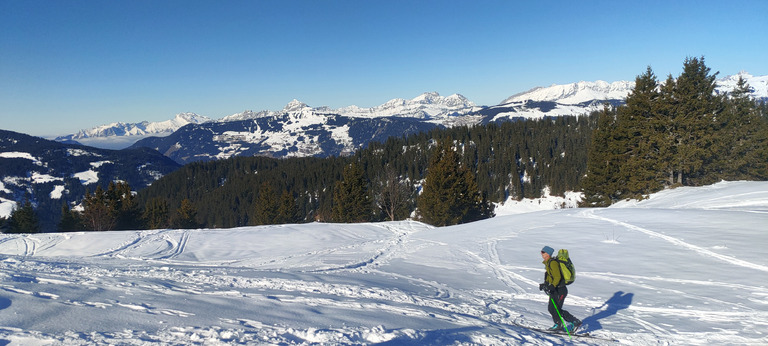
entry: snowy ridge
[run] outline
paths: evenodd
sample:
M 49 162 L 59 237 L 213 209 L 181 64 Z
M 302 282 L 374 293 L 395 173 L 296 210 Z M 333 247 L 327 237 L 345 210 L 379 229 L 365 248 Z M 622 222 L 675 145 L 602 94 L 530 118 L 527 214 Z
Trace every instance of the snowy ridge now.
M 310 224 L 250 227 L 214 230 L 164 230 L 0 236 L 0 337 L 12 344 L 371 344 L 378 343 L 409 344 L 548 345 L 561 343 L 608 345 L 617 344 L 767 344 L 768 317 L 764 278 L 768 263 L 760 248 L 768 239 L 764 229 L 768 216 L 768 182 L 723 182 L 710 186 L 662 191 L 646 200 L 610 208 L 564 209 L 510 215 L 458 226 L 436 228 L 413 221 L 354 224 Z M 563 308 L 585 322 L 581 330 L 594 338 L 551 335 L 528 328 L 546 328 L 553 322 L 546 311 L 547 297 L 537 289 L 544 273 L 539 252 L 543 245 L 568 249 L 579 271 Z
M 588 82 L 582 81 L 580 82 L 562 85 L 553 85 L 549 87 L 538 87 L 522 93 L 514 95 L 502 101 L 499 105 L 503 105 L 517 102 L 534 101 L 552 101 L 567 105 L 574 105 L 591 101 L 612 100 L 618 100 L 626 98 L 626 97 L 634 86 L 634 82 L 624 81 L 609 83 L 602 81 Z
M 635 81 L 619 81 L 611 83 L 600 81 L 591 82 L 581 81 L 581 82 L 559 85 L 554 84 L 549 87 L 537 87 L 525 92 L 513 95 L 502 101 L 500 105 L 515 103 L 521 103 L 529 101 L 547 101 L 556 102 L 563 105 L 575 105 L 604 100 L 623 100 L 635 86 Z M 716 80 L 716 92 L 720 94 L 729 92 L 735 88 L 740 76 L 752 87 L 751 96 L 756 99 L 763 99 L 768 98 L 768 76 L 755 76 L 743 71 L 738 74 L 724 77 Z
M 84 144 L 102 148 L 115 149 L 121 149 L 128 146 L 140 139 L 150 136 L 167 136 L 182 127 L 189 124 L 200 124 L 212 121 L 212 119 L 193 113 L 179 113 L 173 118 L 165 121 L 155 122 L 144 121 L 139 123 L 128 123 L 116 122 L 95 127 L 90 129 L 82 130 L 77 133 L 58 137 L 53 140 L 64 142 L 69 141 L 76 141 Z M 120 139 L 115 143 L 110 143 L 106 139 L 113 140 Z

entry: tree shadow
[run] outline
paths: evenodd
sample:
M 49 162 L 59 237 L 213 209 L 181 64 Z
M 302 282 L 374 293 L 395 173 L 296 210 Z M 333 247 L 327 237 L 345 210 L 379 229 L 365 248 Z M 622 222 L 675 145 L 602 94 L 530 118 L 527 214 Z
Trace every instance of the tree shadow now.
M 584 319 L 583 323 L 586 327 L 583 332 L 589 332 L 602 329 L 601 320 L 617 314 L 619 310 L 626 309 L 631 305 L 634 294 L 632 293 L 625 293 L 622 291 L 618 291 L 602 305 L 595 309 L 600 309 L 605 307 L 605 309 Z

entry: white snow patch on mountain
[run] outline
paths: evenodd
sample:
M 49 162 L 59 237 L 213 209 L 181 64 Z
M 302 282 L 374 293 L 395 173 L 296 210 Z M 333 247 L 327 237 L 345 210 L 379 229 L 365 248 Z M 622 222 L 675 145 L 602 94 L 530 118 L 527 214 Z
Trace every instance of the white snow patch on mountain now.
M 73 177 L 79 179 L 83 185 L 94 184 L 92 183 L 97 183 L 99 179 L 98 176 L 98 172 L 97 172 L 93 170 L 88 170 L 81 172 L 75 173 L 74 172 Z
M 562 85 L 553 85 L 549 87 L 538 87 L 525 92 L 514 95 L 502 101 L 502 105 L 516 102 L 531 101 L 555 101 L 562 104 L 572 105 L 595 100 L 613 100 L 624 99 L 634 86 L 634 82 L 621 81 L 610 83 L 603 81 L 588 82 L 582 81 L 580 82 Z
M 61 185 L 56 185 L 52 191 L 51 190 L 50 197 L 52 199 L 61 199 L 62 196 L 65 191 L 65 186 Z
M 15 208 L 16 208 L 16 202 L 11 200 L 10 200 L 0 197 L 0 218 L 9 218 Z
M 552 196 L 548 186 L 542 192 L 542 198 L 530 199 L 526 198 L 519 201 L 511 197 L 505 202 L 496 204 L 494 209 L 497 216 L 510 215 L 532 212 L 561 209 L 574 208 L 578 208 L 579 204 L 583 198 L 583 193 L 579 192 L 566 192 L 564 196 Z
M 280 225 L 211 230 L 163 230 L 20 235 L 0 234 L 0 338 L 14 344 L 366 344 L 374 343 L 415 344 L 549 345 L 554 344 L 768 344 L 765 281 L 768 262 L 760 247 L 768 241 L 766 233 L 768 182 L 723 182 L 711 186 L 668 190 L 644 200 L 611 208 L 563 209 L 509 215 L 457 226 L 437 228 L 411 221 L 377 223 Z M 531 329 L 551 326 L 552 320 L 546 311 L 547 297 L 537 289 L 544 273 L 539 252 L 544 245 L 568 249 L 577 268 L 576 282 L 570 286 L 564 308 L 585 322 L 581 329 L 592 338 L 551 335 Z
M 43 166 L 43 164 L 40 160 L 29 153 L 23 152 L 19 152 L 13 151 L 15 152 L 0 152 L 0 158 L 16 158 L 29 160 L 33 161 L 36 165 L 41 166 Z

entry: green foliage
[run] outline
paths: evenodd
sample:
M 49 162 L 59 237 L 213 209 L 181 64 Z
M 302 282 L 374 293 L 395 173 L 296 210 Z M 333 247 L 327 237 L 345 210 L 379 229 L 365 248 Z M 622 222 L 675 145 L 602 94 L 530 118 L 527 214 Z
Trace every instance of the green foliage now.
M 343 180 L 336 182 L 333 196 L 332 219 L 335 222 L 351 223 L 356 222 L 364 222 L 372 220 L 372 203 L 368 191 L 368 183 L 363 170 L 358 163 L 353 162 L 345 167 L 343 173 Z
M 68 232 L 79 231 L 85 229 L 82 223 L 82 219 L 79 213 L 73 210 L 65 203 L 63 203 L 61 211 L 61 217 L 60 221 L 58 225 L 58 230 L 61 232 Z
M 153 197 L 145 206 L 142 216 L 145 226 L 149 229 L 161 229 L 166 228 L 170 225 L 169 212 L 169 206 L 167 200 L 161 197 Z
M 35 211 L 30 201 L 29 200 L 25 200 L 20 207 L 14 209 L 9 217 L 7 233 L 39 233 L 40 231 L 39 221 Z
M 762 115 L 760 106 L 748 97 L 749 86 L 741 79 L 730 97 L 714 94 L 716 77 L 704 63 L 704 58 L 690 58 L 685 61 L 683 71 L 677 79 L 670 76 L 660 85 L 649 67 L 644 74 L 637 77 L 635 89 L 628 95 L 625 105 L 613 110 L 606 109 L 601 114 L 589 149 L 588 172 L 584 184 L 585 206 L 605 206 L 622 199 L 642 197 L 665 188 L 681 185 L 699 186 L 723 180 L 768 180 L 768 123 Z
M 466 165 L 462 164 L 461 158 L 447 142 L 441 142 L 433 153 L 428 167 L 422 193 L 418 200 L 419 218 L 426 223 L 436 226 L 445 226 L 474 221 L 492 216 L 492 210 L 490 204 L 484 201 L 476 184 L 474 175 Z
M 180 206 L 176 211 L 171 221 L 171 227 L 178 229 L 195 229 L 200 228 L 200 224 L 197 220 L 197 211 L 189 199 L 183 199 Z

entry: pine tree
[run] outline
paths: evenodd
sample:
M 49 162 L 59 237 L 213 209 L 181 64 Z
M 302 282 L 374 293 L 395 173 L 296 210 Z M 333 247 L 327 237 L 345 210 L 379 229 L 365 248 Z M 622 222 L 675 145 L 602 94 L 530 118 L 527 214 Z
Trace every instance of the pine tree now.
M 261 184 L 255 208 L 254 219 L 252 224 L 257 225 L 262 225 L 275 224 L 278 214 L 279 202 L 272 186 L 269 182 L 266 181 Z
M 656 114 L 660 97 L 657 78 L 649 66 L 645 73 L 637 77 L 632 92 L 627 96 L 625 106 L 619 107 L 616 131 L 620 133 L 621 141 L 612 145 L 622 147 L 624 157 L 620 167 L 618 179 L 623 191 L 619 198 L 638 198 L 660 189 L 661 185 L 658 173 L 659 147 L 664 139 L 656 133 L 655 124 L 658 119 Z
M 721 156 L 713 165 L 712 174 L 716 175 L 717 179 L 734 180 L 757 179 L 764 180 L 768 179 L 768 124 L 760 118 L 759 107 L 750 96 L 751 88 L 744 79 L 740 77 L 735 88 L 726 102 L 726 109 L 717 116 L 716 144 L 715 149 Z
M 298 216 L 298 208 L 294 196 L 288 190 L 284 190 L 280 198 L 280 204 L 277 213 L 277 217 L 275 221 L 276 224 L 282 224 L 295 223 L 300 221 L 300 218 Z
M 61 219 L 58 225 L 59 232 L 68 232 L 79 231 L 83 229 L 82 221 L 79 213 L 69 208 L 68 204 L 64 203 L 62 206 Z
M 8 233 L 39 233 L 40 231 L 39 220 L 35 211 L 30 201 L 26 199 L 20 207 L 14 209 L 11 214 L 8 221 Z
M 461 164 L 460 157 L 448 142 L 441 142 L 433 154 L 428 167 L 422 193 L 418 200 L 419 214 L 420 219 L 429 224 L 436 226 L 445 226 L 474 221 L 492 216 L 492 207 L 485 201 L 480 193 L 472 173 L 467 167 Z
M 169 227 L 169 209 L 168 202 L 163 198 L 159 197 L 155 197 L 146 204 L 142 217 L 147 228 L 150 229 L 161 229 Z
M 355 222 L 367 222 L 372 220 L 372 204 L 368 189 L 368 184 L 363 171 L 359 164 L 355 163 L 351 163 L 344 168 L 343 175 L 343 180 L 336 182 L 333 197 L 332 217 L 334 222 L 354 223 Z
M 598 124 L 592 136 L 592 140 L 588 149 L 587 174 L 582 183 L 585 198 L 582 204 L 589 207 L 608 207 L 621 193 L 621 183 L 618 178 L 620 169 L 623 159 L 615 145 L 613 132 L 616 126 L 616 111 L 606 104 L 602 111 L 598 113 Z
M 701 179 L 703 174 L 702 168 L 710 162 L 715 154 L 712 147 L 714 142 L 713 129 L 716 113 L 720 110 L 721 104 L 720 98 L 713 95 L 716 85 L 715 81 L 717 73 L 710 75 L 710 69 L 704 63 L 704 57 L 699 58 L 689 58 L 685 60 L 683 72 L 678 78 L 673 89 L 673 99 L 674 103 L 672 121 L 675 137 L 672 144 L 675 148 L 675 154 L 672 159 L 677 175 L 676 182 L 685 185 L 696 184 L 692 179 Z
M 189 199 L 182 199 L 180 207 L 176 211 L 171 223 L 172 227 L 178 229 L 195 229 L 200 228 L 200 224 L 197 220 L 197 211 L 194 207 Z
M 117 219 L 117 213 L 116 202 L 107 195 L 107 193 L 99 185 L 92 195 L 87 190 L 83 201 L 84 209 L 82 219 L 86 229 L 93 231 L 105 231 L 114 229 Z

